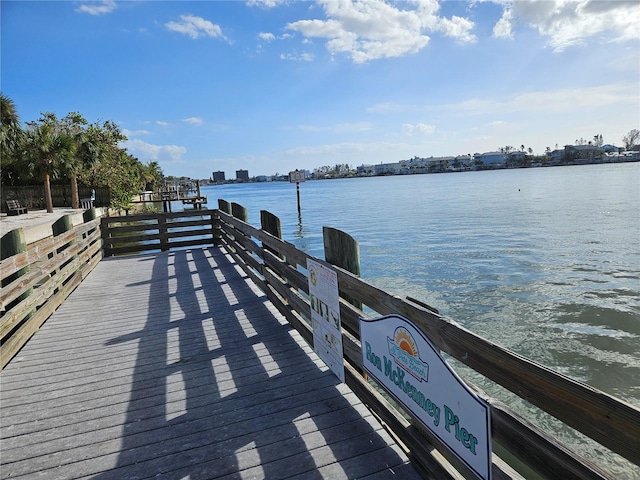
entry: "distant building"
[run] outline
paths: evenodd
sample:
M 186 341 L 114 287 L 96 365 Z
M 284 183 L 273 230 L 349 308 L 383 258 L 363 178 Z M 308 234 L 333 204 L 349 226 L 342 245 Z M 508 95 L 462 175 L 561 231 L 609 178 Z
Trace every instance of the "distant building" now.
M 223 171 L 215 171 L 217 172 L 213 172 L 213 182 L 217 183 L 220 182 L 224 182 L 226 181 L 225 176 L 225 172 Z
M 493 151 L 495 152 L 475 153 L 473 156 L 473 162 L 475 168 L 504 166 L 508 157 L 508 155 L 502 152 Z
M 364 164 L 362 165 L 357 167 L 357 175 L 360 176 L 372 176 L 374 173 L 374 166 L 370 164 L 366 165 Z
M 240 181 L 244 181 L 248 182 L 249 180 L 249 175 L 248 170 L 237 170 L 236 173 L 236 180 Z
M 374 165 L 374 173 L 376 176 L 385 175 L 393 175 L 397 173 L 401 167 L 400 162 L 393 163 L 388 163 L 382 164 L 384 163 Z
M 564 155 L 563 159 L 568 163 L 574 162 L 577 160 L 591 160 L 598 159 L 602 157 L 602 151 L 599 147 L 592 145 L 586 144 L 588 145 L 565 145 Z

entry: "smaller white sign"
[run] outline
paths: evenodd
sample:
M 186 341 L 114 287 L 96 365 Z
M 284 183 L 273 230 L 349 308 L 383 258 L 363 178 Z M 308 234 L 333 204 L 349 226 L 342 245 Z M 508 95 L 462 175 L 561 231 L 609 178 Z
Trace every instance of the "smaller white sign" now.
M 492 451 L 490 421 L 490 406 L 473 392 L 446 362 L 440 353 L 424 334 L 409 320 L 399 315 L 390 315 L 374 319 L 360 319 L 360 328 L 364 369 L 380 384 L 451 450 L 465 464 L 482 479 L 491 480 Z
M 343 353 L 337 273 L 333 270 L 311 259 L 307 259 L 308 279 L 311 308 L 311 316 L 313 328 L 314 350 L 322 360 L 326 363 L 342 382 L 345 382 L 343 357 Z
M 304 170 L 297 170 L 289 172 L 289 179 L 290 183 L 298 183 L 305 182 L 306 175 L 306 171 Z

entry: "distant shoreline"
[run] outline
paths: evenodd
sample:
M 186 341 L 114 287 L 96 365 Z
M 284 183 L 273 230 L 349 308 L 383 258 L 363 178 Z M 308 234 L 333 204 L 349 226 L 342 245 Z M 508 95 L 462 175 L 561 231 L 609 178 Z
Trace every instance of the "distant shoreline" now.
M 327 174 L 320 176 L 313 174 L 307 176 L 305 181 L 338 179 L 349 178 L 362 178 L 396 176 L 440 174 L 449 173 L 471 172 L 524 169 L 543 168 L 574 166 L 609 164 L 619 164 L 636 163 L 640 162 L 640 156 L 629 159 L 619 160 L 606 159 L 602 160 L 594 159 L 577 159 L 567 162 L 513 166 L 509 166 L 502 164 L 496 164 L 471 168 L 448 169 L 433 171 L 386 172 L 379 174 Z M 289 182 L 289 178 L 285 175 L 281 175 L 276 178 L 272 177 L 262 176 L 253 177 L 248 180 L 241 180 L 235 179 L 222 182 L 216 182 L 200 180 L 200 186 L 212 186 L 234 184 L 257 183 L 284 182 Z

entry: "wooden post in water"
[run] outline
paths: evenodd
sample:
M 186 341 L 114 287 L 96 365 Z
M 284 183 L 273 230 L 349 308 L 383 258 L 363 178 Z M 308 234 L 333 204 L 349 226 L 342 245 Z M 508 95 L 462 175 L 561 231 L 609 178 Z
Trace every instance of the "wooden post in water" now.
M 12 256 L 25 251 L 26 249 L 26 242 L 24 232 L 22 228 L 18 228 L 10 231 L 2 236 L 0 240 L 0 260 L 4 260 Z M 1 286 L 4 287 L 20 277 L 26 274 L 30 271 L 30 267 L 26 266 L 2 281 Z M 15 305 L 23 300 L 31 294 L 34 288 L 30 288 L 5 307 L 7 312 L 9 310 Z
M 227 201 L 222 199 L 218 199 L 218 209 L 223 212 L 228 214 L 232 213 L 231 209 L 231 205 Z
M 244 222 L 248 222 L 248 212 L 246 208 L 239 204 L 232 201 L 231 206 L 231 211 L 233 216 L 238 219 Z
M 306 178 L 306 171 L 297 169 L 294 171 L 289 172 L 289 179 L 290 183 L 296 183 L 297 205 L 299 217 L 301 216 L 300 188 L 300 182 L 304 182 Z
M 346 270 L 360 277 L 360 255 L 358 242 L 352 237 L 344 232 L 331 227 L 323 226 L 323 233 L 325 260 L 330 263 Z M 347 301 L 358 308 L 362 309 L 362 303 L 346 295 L 342 295 Z

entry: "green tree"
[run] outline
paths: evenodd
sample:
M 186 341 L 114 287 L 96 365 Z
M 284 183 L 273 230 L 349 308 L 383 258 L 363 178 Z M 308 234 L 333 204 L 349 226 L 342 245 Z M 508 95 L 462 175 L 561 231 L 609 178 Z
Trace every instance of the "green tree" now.
M 70 112 L 63 120 L 63 127 L 69 136 L 73 139 L 75 146 L 75 153 L 73 157 L 65 166 L 70 179 L 71 187 L 71 192 L 72 208 L 79 209 L 78 175 L 84 166 L 83 157 L 87 149 L 92 149 L 93 145 L 88 147 L 84 144 L 90 140 L 85 136 L 86 130 L 87 120 L 80 114 L 76 112 Z
M 89 152 L 93 151 L 96 147 L 92 142 L 92 138 L 87 135 L 87 121 L 79 112 L 71 112 L 59 120 L 55 113 L 45 112 L 38 121 L 41 124 L 49 125 L 53 131 L 69 136 L 72 140 L 74 144 L 74 155 L 66 160 L 64 165 L 61 165 L 62 172 L 69 177 L 71 188 L 71 206 L 75 209 L 79 208 L 78 180 L 78 175 L 85 165 Z
M 640 130 L 636 129 L 632 129 L 626 134 L 621 138 L 625 146 L 625 150 L 632 150 L 634 146 L 640 144 Z
M 161 186 L 164 176 L 161 168 L 157 162 L 151 161 L 146 165 L 144 170 L 145 190 L 155 191 Z
M 2 160 L 2 182 L 12 184 L 16 181 L 19 174 L 19 166 L 18 164 L 19 156 L 25 138 L 24 133 L 15 104 L 11 99 L 0 93 L 0 157 Z
M 73 139 L 68 135 L 54 130 L 50 124 L 30 124 L 26 136 L 24 152 L 26 169 L 34 176 L 42 179 L 44 185 L 46 209 L 48 213 L 53 213 L 53 206 L 50 182 L 52 178 L 57 178 L 74 156 L 75 145 Z

